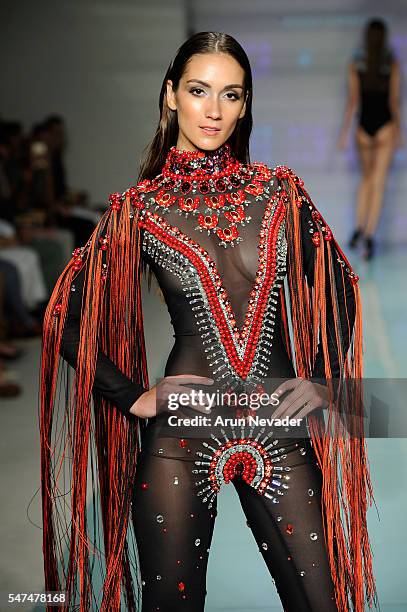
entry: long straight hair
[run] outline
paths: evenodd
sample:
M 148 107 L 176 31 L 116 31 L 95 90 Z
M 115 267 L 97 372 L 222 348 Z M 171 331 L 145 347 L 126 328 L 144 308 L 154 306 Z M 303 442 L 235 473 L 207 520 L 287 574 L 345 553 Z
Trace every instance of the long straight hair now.
M 246 99 L 246 109 L 244 117 L 238 120 L 234 131 L 228 140 L 233 154 L 238 160 L 244 163 L 250 163 L 249 142 L 253 122 L 252 117 L 252 74 L 249 60 L 242 46 L 231 36 L 225 33 L 215 32 L 197 32 L 181 45 L 166 72 L 160 91 L 159 102 L 160 119 L 153 140 L 145 149 L 144 158 L 140 165 L 138 180 L 151 179 L 160 174 L 170 148 L 176 144 L 179 130 L 177 112 L 170 109 L 167 103 L 167 79 L 172 80 L 174 92 L 176 91 L 186 68 L 188 62 L 195 54 L 222 53 L 230 55 L 237 61 L 244 71 L 244 95 Z
M 386 24 L 382 19 L 376 18 L 368 21 L 365 27 L 364 34 L 364 82 L 366 87 L 374 89 L 380 89 L 387 86 L 382 77 L 388 76 L 393 55 L 388 42 L 388 28 Z

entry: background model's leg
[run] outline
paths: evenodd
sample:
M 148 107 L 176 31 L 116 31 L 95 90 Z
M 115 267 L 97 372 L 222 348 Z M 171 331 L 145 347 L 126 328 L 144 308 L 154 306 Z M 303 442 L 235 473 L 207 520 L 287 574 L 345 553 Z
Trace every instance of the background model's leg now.
M 366 225 L 372 192 L 372 169 L 374 157 L 374 153 L 373 140 L 362 128 L 358 128 L 356 134 L 356 143 L 360 160 L 361 172 L 361 178 L 358 186 L 357 197 L 356 224 L 357 228 L 364 231 Z
M 392 123 L 388 123 L 377 131 L 374 140 L 374 157 L 371 172 L 371 184 L 372 186 L 367 218 L 367 224 L 365 230 L 365 235 L 371 237 L 375 234 L 382 208 L 384 192 L 390 164 L 394 154 L 394 128 Z

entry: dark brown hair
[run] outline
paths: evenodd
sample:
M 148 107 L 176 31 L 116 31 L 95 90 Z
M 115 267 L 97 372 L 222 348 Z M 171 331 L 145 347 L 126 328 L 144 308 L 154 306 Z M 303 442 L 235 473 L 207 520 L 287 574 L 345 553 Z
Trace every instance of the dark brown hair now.
M 231 55 L 239 64 L 244 71 L 244 95 L 246 99 L 246 109 L 244 117 L 238 120 L 235 130 L 228 140 L 233 154 L 240 161 L 244 163 L 250 163 L 249 146 L 249 140 L 252 128 L 252 76 L 250 62 L 242 46 L 230 35 L 217 32 L 198 32 L 185 41 L 178 50 L 165 75 L 160 92 L 159 103 L 160 117 L 154 138 L 145 150 L 144 159 L 140 166 L 138 180 L 150 179 L 161 173 L 168 152 L 172 145 L 176 145 L 179 131 L 177 113 L 169 108 L 166 101 L 168 79 L 172 80 L 174 92 L 176 91 L 187 64 L 193 55 L 209 53 L 223 53 Z
M 382 82 L 384 74 L 388 74 L 390 68 L 390 64 L 392 60 L 392 54 L 388 44 L 388 29 L 386 23 L 381 18 L 376 18 L 368 21 L 365 27 L 364 34 L 364 42 L 365 70 L 364 79 L 366 87 L 379 89 L 387 86 Z

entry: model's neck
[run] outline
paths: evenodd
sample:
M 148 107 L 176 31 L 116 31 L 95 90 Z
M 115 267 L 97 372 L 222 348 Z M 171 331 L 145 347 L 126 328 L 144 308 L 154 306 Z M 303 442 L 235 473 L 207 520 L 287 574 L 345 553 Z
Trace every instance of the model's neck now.
M 219 174 L 224 172 L 236 164 L 236 160 L 231 153 L 231 149 L 229 143 L 225 143 L 218 148 L 212 151 L 208 151 L 198 150 L 192 151 L 180 149 L 174 146 L 169 150 L 163 170 L 163 174 L 173 175 L 188 176 L 195 174 Z

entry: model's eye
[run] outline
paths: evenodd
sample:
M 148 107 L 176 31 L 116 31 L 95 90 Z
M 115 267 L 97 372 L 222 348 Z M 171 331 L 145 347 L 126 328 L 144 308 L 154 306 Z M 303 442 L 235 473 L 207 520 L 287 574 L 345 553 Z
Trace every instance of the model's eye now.
M 240 98 L 240 97 L 237 93 L 233 92 L 228 92 L 227 95 L 228 97 L 229 95 L 233 96 L 233 98 L 229 98 L 229 99 L 234 100 L 239 100 Z
M 198 87 L 195 87 L 190 89 L 190 93 L 192 93 L 196 95 L 199 95 L 199 93 L 195 94 L 195 92 L 203 92 L 203 89 L 202 89 Z
M 226 95 L 227 99 L 232 100 L 238 100 L 240 99 L 240 95 L 235 92 L 227 92 Z M 194 87 L 189 90 L 193 95 L 195 95 L 201 97 L 201 93 L 205 93 L 203 89 L 198 87 Z

